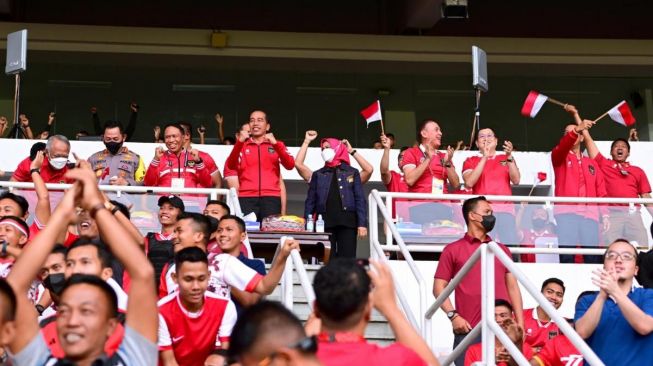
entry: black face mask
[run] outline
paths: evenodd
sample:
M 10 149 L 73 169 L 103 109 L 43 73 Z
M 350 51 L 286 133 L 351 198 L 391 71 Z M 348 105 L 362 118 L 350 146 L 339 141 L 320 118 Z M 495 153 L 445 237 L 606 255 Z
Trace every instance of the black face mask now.
M 483 215 L 481 224 L 485 230 L 487 232 L 485 233 L 492 231 L 495 225 L 496 219 L 494 215 L 490 214 L 491 215 Z
M 44 287 L 57 296 L 60 295 L 63 289 L 66 282 L 65 275 L 62 273 L 55 274 L 50 274 L 43 282 Z
M 532 219 L 532 224 L 533 228 L 539 230 L 545 228 L 548 222 L 548 220 L 542 219 Z
M 112 141 L 110 142 L 106 142 L 104 143 L 106 148 L 112 155 L 116 155 L 120 150 L 123 144 L 122 142 L 116 142 Z

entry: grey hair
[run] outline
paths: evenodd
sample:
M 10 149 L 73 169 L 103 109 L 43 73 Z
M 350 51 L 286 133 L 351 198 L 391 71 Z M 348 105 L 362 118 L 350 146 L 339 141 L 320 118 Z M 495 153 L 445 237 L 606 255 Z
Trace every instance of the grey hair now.
M 46 148 L 49 152 L 53 141 L 57 140 L 62 142 L 66 144 L 67 145 L 69 150 L 70 150 L 71 144 L 70 146 L 70 142 L 66 136 L 62 135 L 53 135 L 48 138 L 46 145 Z

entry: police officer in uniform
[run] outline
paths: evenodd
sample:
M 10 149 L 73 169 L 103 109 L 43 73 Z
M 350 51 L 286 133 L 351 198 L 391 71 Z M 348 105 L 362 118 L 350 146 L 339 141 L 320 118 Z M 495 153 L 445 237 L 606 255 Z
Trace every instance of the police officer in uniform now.
M 115 121 L 107 121 L 104 126 L 103 141 L 106 148 L 90 156 L 88 160 L 96 174 L 99 184 L 108 185 L 142 185 L 145 173 L 145 168 L 141 157 L 137 154 L 122 145 L 126 138 L 121 122 Z

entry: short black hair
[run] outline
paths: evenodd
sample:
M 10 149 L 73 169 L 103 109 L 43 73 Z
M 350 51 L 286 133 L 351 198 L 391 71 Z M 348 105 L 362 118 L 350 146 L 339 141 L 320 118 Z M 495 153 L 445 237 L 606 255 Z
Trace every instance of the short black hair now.
M 188 134 L 191 139 L 193 136 L 193 127 L 191 123 L 184 121 L 179 121 L 178 124 L 183 128 L 183 132 L 184 134 Z
M 208 260 L 207 255 L 204 251 L 197 247 L 188 247 L 181 250 L 175 254 L 174 258 L 174 262 L 177 269 L 179 269 L 184 262 L 188 262 L 195 263 L 200 262 L 204 263 L 208 265 Z
M 464 202 L 462 206 L 462 210 L 464 221 L 468 226 L 469 222 L 468 214 L 474 210 L 477 206 L 478 202 L 482 201 L 486 201 L 487 203 L 487 200 L 485 196 L 476 196 L 478 197 L 473 197 L 466 200 Z
M 371 281 L 365 270 L 355 259 L 343 258 L 336 258 L 317 272 L 314 279 L 314 287 L 316 298 L 315 302 L 321 318 L 329 328 L 340 329 L 349 329 L 360 321 L 364 309 L 368 302 Z
M 18 216 L 25 216 L 28 212 L 29 208 L 29 204 L 27 200 L 22 196 L 13 193 L 8 191 L 6 191 L 1 194 L 0 195 L 0 200 L 7 199 L 9 199 L 13 201 L 19 206 L 21 210 L 21 214 Z
M 549 284 L 553 283 L 559 285 L 562 289 L 563 295 L 566 291 L 566 288 L 563 281 L 557 278 L 553 277 L 545 280 L 542 284 L 541 291 L 543 291 L 545 287 Z
M 83 274 L 73 274 L 66 282 L 62 290 L 60 297 L 63 297 L 66 291 L 70 288 L 76 285 L 84 284 L 96 287 L 104 294 L 108 302 L 109 318 L 116 318 L 118 315 L 118 301 L 116 293 L 110 285 L 104 280 L 98 276 Z
M 271 122 L 271 120 L 267 112 L 261 109 L 252 109 L 248 115 L 248 120 L 249 122 L 249 117 L 255 112 L 260 112 L 264 114 L 265 115 L 265 119 L 268 124 L 272 123 Z
M 306 334 L 301 322 L 295 315 L 279 302 L 264 300 L 246 309 L 239 316 L 231 334 L 229 347 L 227 352 L 229 360 L 237 361 L 238 358 L 253 351 L 259 345 L 268 340 L 275 340 L 283 336 L 283 342 L 291 344 L 305 338 Z
M 402 146 L 399 151 L 401 153 L 410 148 L 408 147 L 410 146 Z
M 629 245 L 633 250 L 635 256 L 637 260 L 639 252 L 637 248 L 628 240 L 624 238 L 618 238 L 614 240 L 607 246 L 603 255 L 603 259 L 605 260 L 605 258 L 612 245 L 619 242 L 622 242 Z
M 17 298 L 13 289 L 9 284 L 4 278 L 0 278 L 0 302 L 3 305 L 1 310 L 2 320 L 3 322 L 14 321 L 15 319 L 17 304 Z
M 226 210 L 226 214 L 229 215 L 231 212 L 229 207 L 224 201 L 218 200 L 210 200 L 206 203 L 205 207 L 211 205 L 218 205 L 225 209 Z
M 182 126 L 178 123 L 169 123 L 165 125 L 162 130 L 164 133 L 164 137 L 165 135 L 165 130 L 170 127 L 173 127 L 179 130 L 183 136 L 185 134 L 183 126 Z
M 425 128 L 428 123 L 432 122 L 437 123 L 432 119 L 424 119 L 418 124 L 416 132 L 416 140 L 419 144 L 420 143 L 422 142 L 422 138 L 421 133 Z
M 495 307 L 499 307 L 501 306 L 505 307 L 510 310 L 511 313 L 514 312 L 513 305 L 512 307 L 511 303 L 504 299 L 498 298 L 499 299 L 495 299 Z
M 618 142 L 624 142 L 626 145 L 628 149 L 629 152 L 631 148 L 628 140 L 624 138 L 615 138 L 611 144 L 611 150 L 613 149 L 615 144 Z
M 103 133 L 108 129 L 118 128 L 122 136 L 124 133 L 124 128 L 121 122 L 114 120 L 107 120 L 104 124 L 102 129 Z
M 68 249 L 67 247 L 60 243 L 57 243 L 53 248 L 50 253 L 51 254 L 62 254 L 65 258 Z
M 222 143 L 226 145 L 227 143 L 227 141 L 229 141 L 231 145 L 235 144 L 235 139 L 233 137 L 229 136 L 228 136 L 223 139 Z
M 114 205 L 121 213 L 129 219 L 131 218 L 130 213 L 130 211 L 128 207 L 122 203 L 118 201 L 114 200 L 110 200 L 110 203 Z
M 234 220 L 236 223 L 238 227 L 241 232 L 246 232 L 246 225 L 243 219 L 237 216 L 233 215 L 226 215 L 222 217 L 220 221 L 227 220 Z
M 211 224 L 208 218 L 204 215 L 197 213 L 193 213 L 185 212 L 180 214 L 177 221 L 185 220 L 187 219 L 192 221 L 192 225 L 195 232 L 200 232 L 204 234 L 204 242 L 208 243 L 211 233 Z
M 68 248 L 66 252 L 66 259 L 68 255 L 73 249 L 86 246 L 91 246 L 96 248 L 98 257 L 103 268 L 112 268 L 113 256 L 107 246 L 98 239 L 94 239 L 86 236 L 82 236 L 75 240 Z

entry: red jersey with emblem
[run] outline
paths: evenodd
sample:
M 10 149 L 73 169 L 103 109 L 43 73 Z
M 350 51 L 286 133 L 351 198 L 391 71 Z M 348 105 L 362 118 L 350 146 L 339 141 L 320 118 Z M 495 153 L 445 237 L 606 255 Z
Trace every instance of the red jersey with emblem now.
M 434 181 L 435 179 L 439 188 L 441 180 L 442 189 L 442 193 L 448 193 L 448 178 L 446 169 L 443 165 L 445 154 L 437 150 L 430 162 L 429 166 L 413 185 L 408 187 L 410 192 L 427 193 L 433 193 L 434 187 Z M 423 146 L 421 145 L 417 147 L 412 147 L 406 150 L 405 150 L 401 166 L 400 167 L 403 172 L 404 167 L 409 166 L 418 167 L 425 159 L 425 154 Z
M 225 164 L 230 170 L 237 171 L 239 182 L 239 197 L 260 197 L 267 196 L 280 197 L 280 165 L 289 170 L 294 169 L 294 159 L 288 152 L 286 147 L 283 142 L 278 141 L 273 145 L 268 139 L 258 144 L 250 138 L 243 142 L 237 140 Z
M 482 361 L 482 343 L 477 343 L 468 347 L 468 348 L 465 354 L 464 363 L 465 366 L 471 366 L 473 363 Z M 525 358 L 529 360 L 533 357 L 533 353 L 529 347 L 523 347 L 522 351 Z M 497 362 L 496 365 L 499 366 L 508 366 L 508 363 L 504 362 Z
M 495 154 L 494 156 L 488 157 L 482 172 L 476 183 L 471 187 L 473 195 L 503 195 L 508 196 L 512 195 L 512 191 L 507 158 L 506 154 Z M 476 168 L 480 162 L 482 158 L 481 156 L 471 156 L 464 161 L 462 170 L 463 174 Z M 507 203 L 502 204 L 493 202 L 492 207 L 493 211 L 514 214 L 514 205 Z
M 222 342 L 228 342 L 233 327 L 237 318 L 237 314 L 234 304 L 228 299 L 223 298 L 206 291 L 203 305 L 200 311 L 193 313 L 185 309 L 177 293 L 167 296 L 159 301 L 159 328 L 158 343 L 160 351 L 172 350 L 178 364 L 185 366 L 203 366 L 206 359 L 215 349 L 219 349 Z
M 543 323 L 538 320 L 536 308 L 528 309 L 523 311 L 524 327 L 524 332 L 526 337 L 524 343 L 525 347 L 527 345 L 533 348 L 541 348 L 550 340 L 560 334 L 560 331 L 558 327 L 552 320 L 547 323 Z
M 65 165 L 62 169 L 58 170 L 49 165 L 49 159 L 45 155 L 40 171 L 40 175 L 45 183 L 73 183 L 73 180 L 66 179 L 64 176 L 67 171 L 67 167 Z M 29 157 L 27 157 L 19 163 L 11 178 L 12 178 L 19 182 L 33 182 L 31 177 L 30 170 L 31 161 Z
M 539 353 L 532 357 L 541 366 L 582 366 L 584 363 L 584 359 L 582 355 L 565 335 L 561 334 L 546 343 Z
M 563 136 L 556 147 L 552 150 L 551 157 L 555 178 L 555 197 L 606 197 L 607 193 L 603 174 L 596 161 L 585 156 L 578 157 L 571 150 L 578 136 L 576 132 L 572 130 Z M 599 217 L 599 207 L 595 204 L 586 204 L 579 203 L 575 204 L 556 204 L 554 210 L 555 214 L 577 214 L 598 221 Z M 601 212 L 608 213 L 603 208 Z
M 173 183 L 173 179 L 184 179 L 184 187 L 189 188 L 212 188 L 212 179 L 209 171 L 206 167 L 204 161 L 198 164 L 194 161 L 192 156 L 189 151 L 183 150 L 177 155 L 170 151 L 166 151 L 159 160 L 155 159 L 152 160 L 146 172 L 144 180 L 144 185 L 148 186 L 171 187 Z
M 607 195 L 608 197 L 623 198 L 638 198 L 641 194 L 651 193 L 651 187 L 645 173 L 642 169 L 627 162 L 622 163 L 618 163 L 611 159 L 607 159 L 600 152 L 594 159 L 598 164 L 605 178 Z

